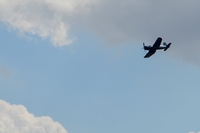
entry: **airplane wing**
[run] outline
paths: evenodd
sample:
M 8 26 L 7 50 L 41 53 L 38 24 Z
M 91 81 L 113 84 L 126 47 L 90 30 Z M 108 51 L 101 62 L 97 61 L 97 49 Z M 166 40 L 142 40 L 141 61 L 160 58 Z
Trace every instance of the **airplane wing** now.
M 159 39 L 158 37 L 156 41 L 153 46 L 155 48 L 156 48 L 160 47 L 162 40 L 163 39 L 159 37 Z
M 149 50 L 149 52 L 143 57 L 146 58 L 147 58 L 153 55 L 156 51 L 157 50 Z

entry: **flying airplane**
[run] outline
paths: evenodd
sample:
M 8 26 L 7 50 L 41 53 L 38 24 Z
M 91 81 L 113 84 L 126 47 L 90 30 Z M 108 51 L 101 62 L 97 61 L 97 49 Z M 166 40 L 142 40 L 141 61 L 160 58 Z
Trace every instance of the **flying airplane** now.
M 144 50 L 149 50 L 149 51 L 144 57 L 144 58 L 148 58 L 153 55 L 156 51 L 156 50 L 160 50 L 164 49 L 165 52 L 170 46 L 171 44 L 172 43 L 166 44 L 164 41 L 163 45 L 165 46 L 160 46 L 162 41 L 162 38 L 160 37 L 158 38 L 157 38 L 156 42 L 152 45 L 154 46 L 145 46 L 144 42 L 143 44 Z

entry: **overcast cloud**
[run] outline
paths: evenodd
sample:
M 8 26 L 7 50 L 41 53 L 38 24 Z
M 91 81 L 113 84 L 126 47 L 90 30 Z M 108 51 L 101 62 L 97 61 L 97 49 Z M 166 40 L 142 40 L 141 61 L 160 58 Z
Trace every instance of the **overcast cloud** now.
M 0 100 L 0 133 L 67 133 L 67 132 L 61 124 L 57 122 L 55 122 L 49 117 L 48 116 L 36 117 L 32 114 L 28 112 L 26 108 L 22 105 L 10 105 L 12 104 L 5 102 L 7 101 Z
M 81 29 L 87 30 L 92 33 L 94 33 L 109 43 L 116 44 L 123 44 L 132 40 L 141 42 L 144 41 L 148 43 L 153 43 L 158 36 L 163 37 L 164 41 L 172 42 L 173 49 L 169 49 L 182 58 L 200 63 L 200 60 L 196 57 L 200 55 L 198 50 L 200 41 L 199 37 L 200 33 L 200 15 L 199 17 L 200 9 L 200 0 L 170 0 L 166 1 L 158 0 L 104 0 L 45 0 L 42 1 L 38 0 L 19 0 L 15 1 L 9 0 L 0 0 L 0 20 L 6 24 L 9 28 L 16 29 L 20 32 L 37 35 L 43 38 L 49 38 L 55 46 L 62 46 L 72 44 L 76 37 L 77 36 L 72 35 L 72 31 Z

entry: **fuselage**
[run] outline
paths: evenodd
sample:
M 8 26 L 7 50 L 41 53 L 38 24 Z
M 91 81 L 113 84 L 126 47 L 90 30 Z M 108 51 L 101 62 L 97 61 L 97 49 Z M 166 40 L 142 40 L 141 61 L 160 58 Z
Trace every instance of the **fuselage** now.
M 165 47 L 159 47 L 157 48 L 149 46 L 144 46 L 144 49 L 147 50 L 161 50 L 167 48 Z

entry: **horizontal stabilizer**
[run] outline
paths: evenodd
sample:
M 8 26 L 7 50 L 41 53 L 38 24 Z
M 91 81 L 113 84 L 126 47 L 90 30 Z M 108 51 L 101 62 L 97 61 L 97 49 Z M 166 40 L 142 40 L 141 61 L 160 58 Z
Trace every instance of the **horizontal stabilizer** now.
M 164 50 L 165 51 L 169 48 L 170 48 L 171 43 L 169 43 Z

